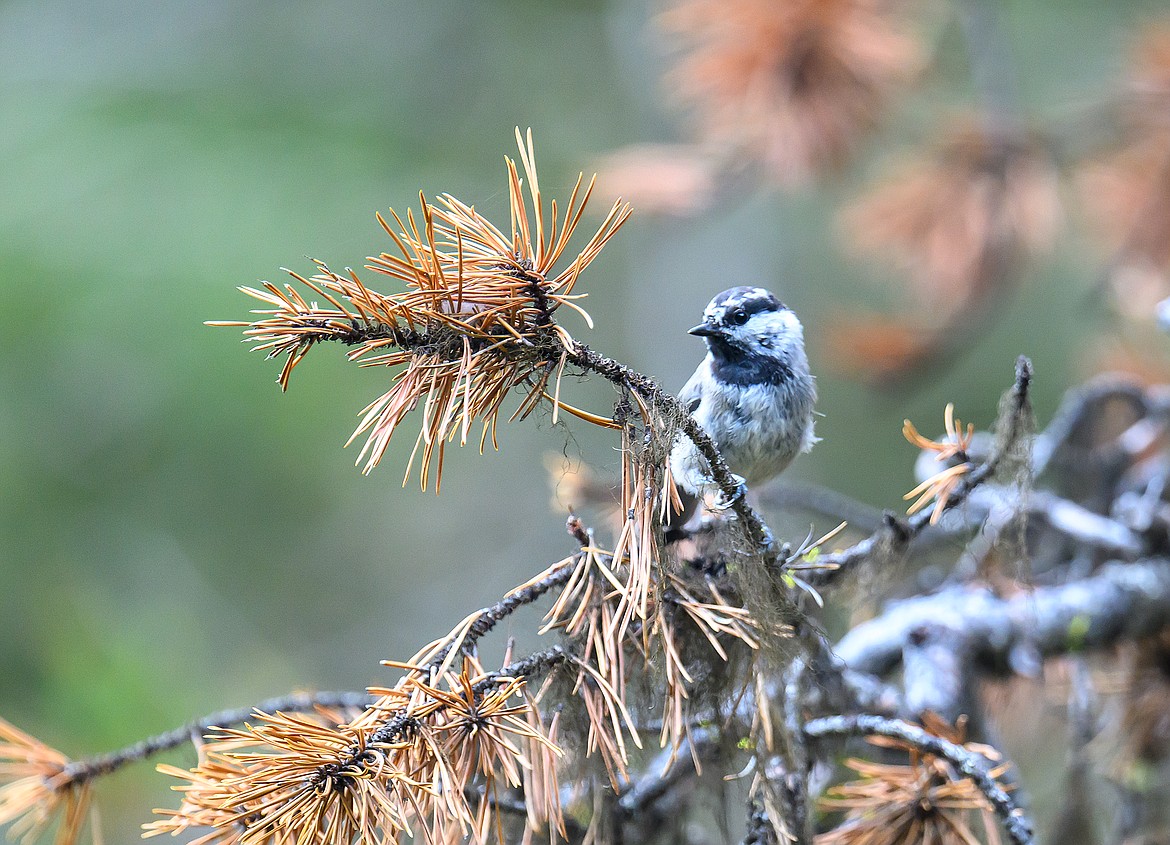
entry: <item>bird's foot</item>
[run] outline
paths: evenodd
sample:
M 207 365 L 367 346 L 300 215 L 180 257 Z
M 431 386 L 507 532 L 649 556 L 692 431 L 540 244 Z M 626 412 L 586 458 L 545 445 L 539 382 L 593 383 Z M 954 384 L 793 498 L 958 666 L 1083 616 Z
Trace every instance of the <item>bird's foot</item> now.
M 758 544 L 762 552 L 766 555 L 774 554 L 777 549 L 775 538 L 770 528 L 766 525 L 761 524 L 761 535 L 759 539 Z
M 725 511 L 732 508 L 745 499 L 747 488 L 745 480 L 741 477 L 733 474 L 737 486 L 735 492 L 730 498 L 721 498 L 712 505 L 713 509 L 719 511 Z

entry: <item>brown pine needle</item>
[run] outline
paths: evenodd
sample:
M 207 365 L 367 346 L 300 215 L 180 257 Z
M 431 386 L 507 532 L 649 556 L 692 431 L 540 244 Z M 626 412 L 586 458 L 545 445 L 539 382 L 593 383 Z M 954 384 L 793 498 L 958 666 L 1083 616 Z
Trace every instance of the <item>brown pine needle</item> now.
M 935 452 L 937 461 L 958 460 L 962 462 L 946 468 L 927 479 L 903 496 L 906 501 L 917 498 L 908 508 L 907 513 L 913 515 L 934 501 L 930 524 L 937 524 L 951 497 L 961 480 L 973 467 L 968 456 L 968 451 L 974 436 L 975 426 L 969 423 L 964 431 L 962 422 L 954 416 L 954 403 L 948 403 L 944 412 L 945 437 L 936 442 L 921 435 L 910 420 L 904 420 L 903 433 L 908 442 L 922 450 Z
M 332 714 L 256 714 L 254 723 L 243 728 L 219 730 L 202 746 L 200 764 L 189 771 L 163 765 L 159 770 L 179 779 L 183 802 L 177 810 L 159 810 L 160 819 L 146 826 L 146 836 L 210 827 L 198 841 L 218 845 L 297 842 L 306 845 L 341 845 L 355 841 L 393 841 L 420 828 L 434 841 L 451 841 L 474 832 L 473 841 L 484 842 L 482 833 L 492 828 L 494 801 L 468 801 L 469 794 L 494 795 L 500 787 L 514 788 L 525 782 L 525 772 L 536 771 L 545 790 L 555 786 L 554 761 L 563 753 L 545 730 L 536 699 L 526 694 L 526 677 L 502 677 L 485 671 L 475 658 L 463 656 L 461 668 L 423 673 L 412 669 L 396 687 L 369 691 L 380 699 L 350 723 L 338 724 Z M 546 792 L 538 797 L 542 820 L 560 819 L 552 805 L 560 796 Z M 467 636 L 467 619 L 448 640 L 451 644 Z M 418 659 L 405 663 L 417 668 Z
M 945 510 L 950 497 L 961 480 L 972 468 L 971 463 L 964 463 L 943 470 L 932 476 L 904 495 L 906 501 L 918 496 L 917 500 L 908 508 L 907 513 L 912 515 L 923 509 L 933 501 L 934 507 L 930 521 L 932 525 L 936 524 Z
M 966 462 L 966 456 L 974 435 L 975 425 L 969 422 L 964 433 L 961 420 L 954 417 L 954 403 L 947 403 L 944 413 L 945 438 L 939 441 L 933 441 L 921 435 L 910 420 L 904 420 L 903 433 L 908 442 L 923 450 L 937 451 L 937 460 L 942 461 L 955 457 Z

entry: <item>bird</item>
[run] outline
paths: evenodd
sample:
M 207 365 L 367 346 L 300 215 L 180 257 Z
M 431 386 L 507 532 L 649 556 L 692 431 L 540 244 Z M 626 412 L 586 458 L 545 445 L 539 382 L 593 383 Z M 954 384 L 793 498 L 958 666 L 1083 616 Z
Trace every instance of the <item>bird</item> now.
M 801 321 L 771 292 L 763 287 L 735 286 L 717 294 L 707 306 L 701 323 L 688 332 L 704 339 L 708 352 L 678 395 L 680 402 L 710 437 L 741 485 L 737 498 L 749 487 L 761 485 L 784 471 L 799 453 L 808 452 L 819 439 L 814 434 L 814 407 L 818 396 L 807 358 Z M 672 446 L 669 466 L 683 505 L 680 513 L 670 515 L 665 526 L 668 542 L 690 535 L 688 526 L 705 491 L 713 485 L 707 462 L 690 439 L 680 433 Z

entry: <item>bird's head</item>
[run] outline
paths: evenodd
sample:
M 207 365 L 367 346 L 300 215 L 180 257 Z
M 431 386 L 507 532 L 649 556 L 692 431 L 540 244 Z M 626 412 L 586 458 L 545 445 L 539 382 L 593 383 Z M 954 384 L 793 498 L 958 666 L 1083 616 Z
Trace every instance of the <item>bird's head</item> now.
M 719 359 L 734 361 L 749 357 L 784 358 L 795 344 L 803 344 L 803 333 L 801 325 L 794 313 L 769 291 L 761 287 L 739 286 L 723 291 L 713 298 L 705 309 L 703 322 L 689 330 L 690 334 L 704 337 L 713 356 Z

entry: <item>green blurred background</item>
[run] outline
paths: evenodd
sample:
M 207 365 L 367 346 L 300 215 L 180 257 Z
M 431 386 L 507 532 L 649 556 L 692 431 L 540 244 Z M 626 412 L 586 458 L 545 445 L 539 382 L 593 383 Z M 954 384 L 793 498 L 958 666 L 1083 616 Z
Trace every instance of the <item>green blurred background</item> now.
M 241 319 L 252 305 L 234 286 L 281 279 L 280 266 L 310 273 L 309 255 L 340 269 L 390 246 L 373 212 L 417 205 L 417 192 L 451 192 L 507 225 L 503 154 L 514 154 L 513 127 L 533 126 L 545 194 L 565 197 L 576 175 L 615 147 L 681 137 L 686 129 L 661 95 L 664 46 L 649 23 L 655 7 L 646 2 L 374 2 L 370 0 L 29 2 L 0 2 L 0 438 L 0 715 L 74 756 L 110 749 L 216 709 L 303 688 L 353 688 L 393 679 L 377 660 L 402 657 L 570 550 L 542 463 L 549 452 L 605 470 L 615 465 L 614 442 L 580 423 L 552 425 L 547 417 L 502 428 L 500 454 L 450 453 L 441 498 L 400 484 L 409 435 L 369 478 L 355 469 L 356 448 L 342 450 L 360 408 L 386 388 L 386 372 L 346 366 L 339 349 L 317 350 L 298 370 L 286 396 L 274 382 L 280 364 L 247 353 L 236 330 L 206 328 L 204 319 Z M 896 302 L 897 279 L 844 257 L 832 217 L 894 142 L 922 136 L 940 112 L 972 99 L 956 34 L 944 30 L 938 47 L 942 74 L 902 105 L 855 171 L 813 191 L 738 195 L 693 220 L 634 217 L 582 281 L 597 328 L 566 318 L 576 336 L 677 388 L 701 356 L 700 342 L 684 334 L 714 291 L 746 281 L 774 287 L 802 316 L 815 349 L 831 343 L 817 328 L 838 312 Z M 937 429 L 945 401 L 959 401 L 962 418 L 988 425 L 1018 352 L 1034 357 L 1041 421 L 1082 374 L 1076 353 L 1095 317 L 1088 299 L 1099 258 L 1073 229 L 1064 236 L 1053 261 L 1033 268 L 978 344 L 946 367 L 894 392 L 821 373 L 821 445 L 789 473 L 884 507 L 899 507 L 914 455 L 899 433 L 903 416 Z M 1028 112 L 1047 118 L 1104 90 L 1114 81 L 1131 28 L 1163 4 L 1079 2 L 1003 4 Z M 129 842 L 150 806 L 173 803 L 160 779 L 141 766 L 98 787 L 108 839 Z M 566 385 L 568 401 L 604 412 L 613 400 L 604 384 Z

